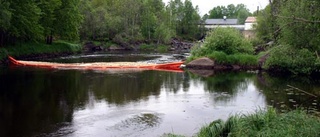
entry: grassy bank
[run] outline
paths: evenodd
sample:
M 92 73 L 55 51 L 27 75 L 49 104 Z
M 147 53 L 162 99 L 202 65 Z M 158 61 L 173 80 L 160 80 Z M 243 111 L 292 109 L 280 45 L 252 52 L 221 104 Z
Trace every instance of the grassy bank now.
M 299 110 L 292 111 L 287 113 L 276 113 L 275 109 L 270 109 L 267 111 L 260 111 L 254 114 L 246 115 L 238 115 L 230 117 L 227 121 L 217 120 L 212 122 L 208 125 L 200 129 L 199 133 L 195 136 L 200 137 L 260 137 L 282 137 L 286 136 L 295 137 L 303 137 L 301 136 L 310 137 L 316 137 L 320 136 L 320 118 L 307 114 L 303 111 Z M 178 137 L 178 135 L 169 134 L 173 137 Z
M 249 40 L 245 39 L 239 31 L 233 28 L 216 28 L 208 33 L 204 43 L 201 45 L 194 46 L 191 51 L 191 56 L 187 59 L 187 63 L 195 59 L 203 57 L 207 57 L 210 58 L 216 62 L 221 65 L 231 65 L 250 66 L 254 66 L 258 65 L 258 56 L 254 55 L 253 54 L 254 49 L 252 44 Z
M 38 43 L 32 42 L 34 43 L 28 42 L 30 43 L 17 44 L 14 46 L 0 47 L 0 60 L 1 60 L 5 59 L 8 55 L 16 57 L 23 56 L 35 55 L 40 54 L 50 54 L 69 53 L 73 53 L 80 52 L 82 48 L 82 46 L 78 44 L 73 44 L 68 42 L 60 41 L 56 41 L 58 42 L 54 42 L 52 45 L 48 45 L 43 43 Z
M 219 64 L 224 65 L 234 65 L 249 66 L 253 66 L 258 65 L 258 56 L 255 55 L 243 54 L 238 53 L 238 54 L 227 55 L 226 53 L 218 51 L 213 51 L 209 54 L 205 55 L 198 55 L 200 56 L 193 54 L 187 60 L 187 62 L 191 62 L 193 60 L 203 57 L 207 57 L 213 60 Z

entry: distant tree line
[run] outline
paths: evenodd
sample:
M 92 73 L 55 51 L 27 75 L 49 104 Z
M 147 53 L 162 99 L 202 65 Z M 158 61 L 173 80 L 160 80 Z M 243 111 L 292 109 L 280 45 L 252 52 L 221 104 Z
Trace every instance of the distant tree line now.
M 81 4 L 82 13 L 84 16 L 84 20 L 81 26 L 80 33 L 82 39 L 93 40 L 111 40 L 115 42 L 126 42 L 130 43 L 140 41 L 154 41 L 158 43 L 166 43 L 173 37 L 189 38 L 193 39 L 197 37 L 199 32 L 198 25 L 200 18 L 198 11 L 198 7 L 194 7 L 190 0 L 186 0 L 183 2 L 180 0 L 171 0 L 167 6 L 160 0 L 93 0 L 91 1 L 83 1 Z
M 226 6 L 219 6 L 215 7 L 209 11 L 209 14 L 205 14 L 203 17 L 204 20 L 209 18 L 210 19 L 222 19 L 225 15 L 227 18 L 231 18 L 238 19 L 238 24 L 244 24 L 247 17 L 253 14 L 249 12 L 249 9 L 245 6 L 247 5 L 241 4 L 236 5 L 232 4 L 230 4 Z
M 160 0 L 0 0 L 0 46 L 8 45 L 12 45 L 18 42 L 37 41 L 44 41 L 50 45 L 54 39 L 73 40 L 90 40 L 123 41 L 133 43 L 139 41 L 150 41 L 160 43 L 168 42 L 173 37 L 192 39 L 199 37 L 199 30 L 198 25 L 201 18 L 198 12 L 198 7 L 195 7 L 190 0 L 180 1 L 182 0 L 172 0 L 166 5 Z

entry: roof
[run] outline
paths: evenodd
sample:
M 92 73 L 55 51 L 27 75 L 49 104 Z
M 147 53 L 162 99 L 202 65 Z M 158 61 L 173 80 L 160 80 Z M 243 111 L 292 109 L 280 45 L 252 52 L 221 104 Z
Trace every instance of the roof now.
M 238 19 L 207 19 L 205 22 L 206 25 L 237 25 L 238 23 Z
M 246 21 L 244 22 L 247 23 L 255 23 L 256 21 L 256 17 L 247 17 Z

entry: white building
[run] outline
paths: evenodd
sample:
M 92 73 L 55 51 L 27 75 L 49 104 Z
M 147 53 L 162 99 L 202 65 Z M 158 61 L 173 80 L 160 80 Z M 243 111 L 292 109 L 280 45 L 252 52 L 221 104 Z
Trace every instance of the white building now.
M 205 28 L 210 29 L 216 28 L 219 27 L 229 27 L 236 28 L 240 30 L 243 30 L 244 29 L 244 25 L 239 25 L 238 23 L 238 19 L 227 19 L 226 16 L 222 19 L 207 19 L 205 22 Z
M 252 30 L 255 28 L 253 27 L 256 23 L 256 17 L 248 17 L 245 22 L 245 28 L 243 29 L 248 30 Z

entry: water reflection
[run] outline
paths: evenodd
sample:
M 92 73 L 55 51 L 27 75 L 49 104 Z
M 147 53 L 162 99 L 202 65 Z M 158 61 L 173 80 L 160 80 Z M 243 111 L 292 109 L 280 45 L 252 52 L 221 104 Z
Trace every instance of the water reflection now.
M 287 87 L 286 85 L 292 85 L 317 95 L 320 88 L 318 82 L 312 81 L 307 83 L 284 78 L 276 78 L 265 74 L 243 73 L 215 73 L 211 76 L 201 77 L 188 72 L 184 73 L 177 73 L 153 71 L 124 71 L 120 72 L 100 71 L 58 70 L 39 69 L 18 67 L 16 68 L 0 68 L 0 136 L 133 136 L 159 136 L 165 133 L 173 133 L 191 136 L 203 125 L 217 119 L 227 119 L 231 114 L 240 113 L 250 113 L 259 108 L 263 109 L 268 105 L 272 105 L 278 108 L 288 107 L 293 109 L 293 105 L 305 106 L 313 110 L 319 109 L 319 99 L 315 99 Z
M 305 109 L 313 113 L 320 110 L 320 104 L 319 106 L 320 98 L 320 84 L 319 86 L 320 81 L 316 79 L 312 79 L 304 77 L 273 77 L 265 73 L 259 73 L 256 78 L 255 85 L 263 92 L 267 99 L 268 104 L 274 107 L 283 112 L 289 110 L 300 108 Z M 304 91 L 298 91 L 302 89 Z M 304 93 L 305 90 L 307 93 Z M 309 95 L 309 93 L 313 95 Z M 299 90 L 295 89 L 298 88 Z

